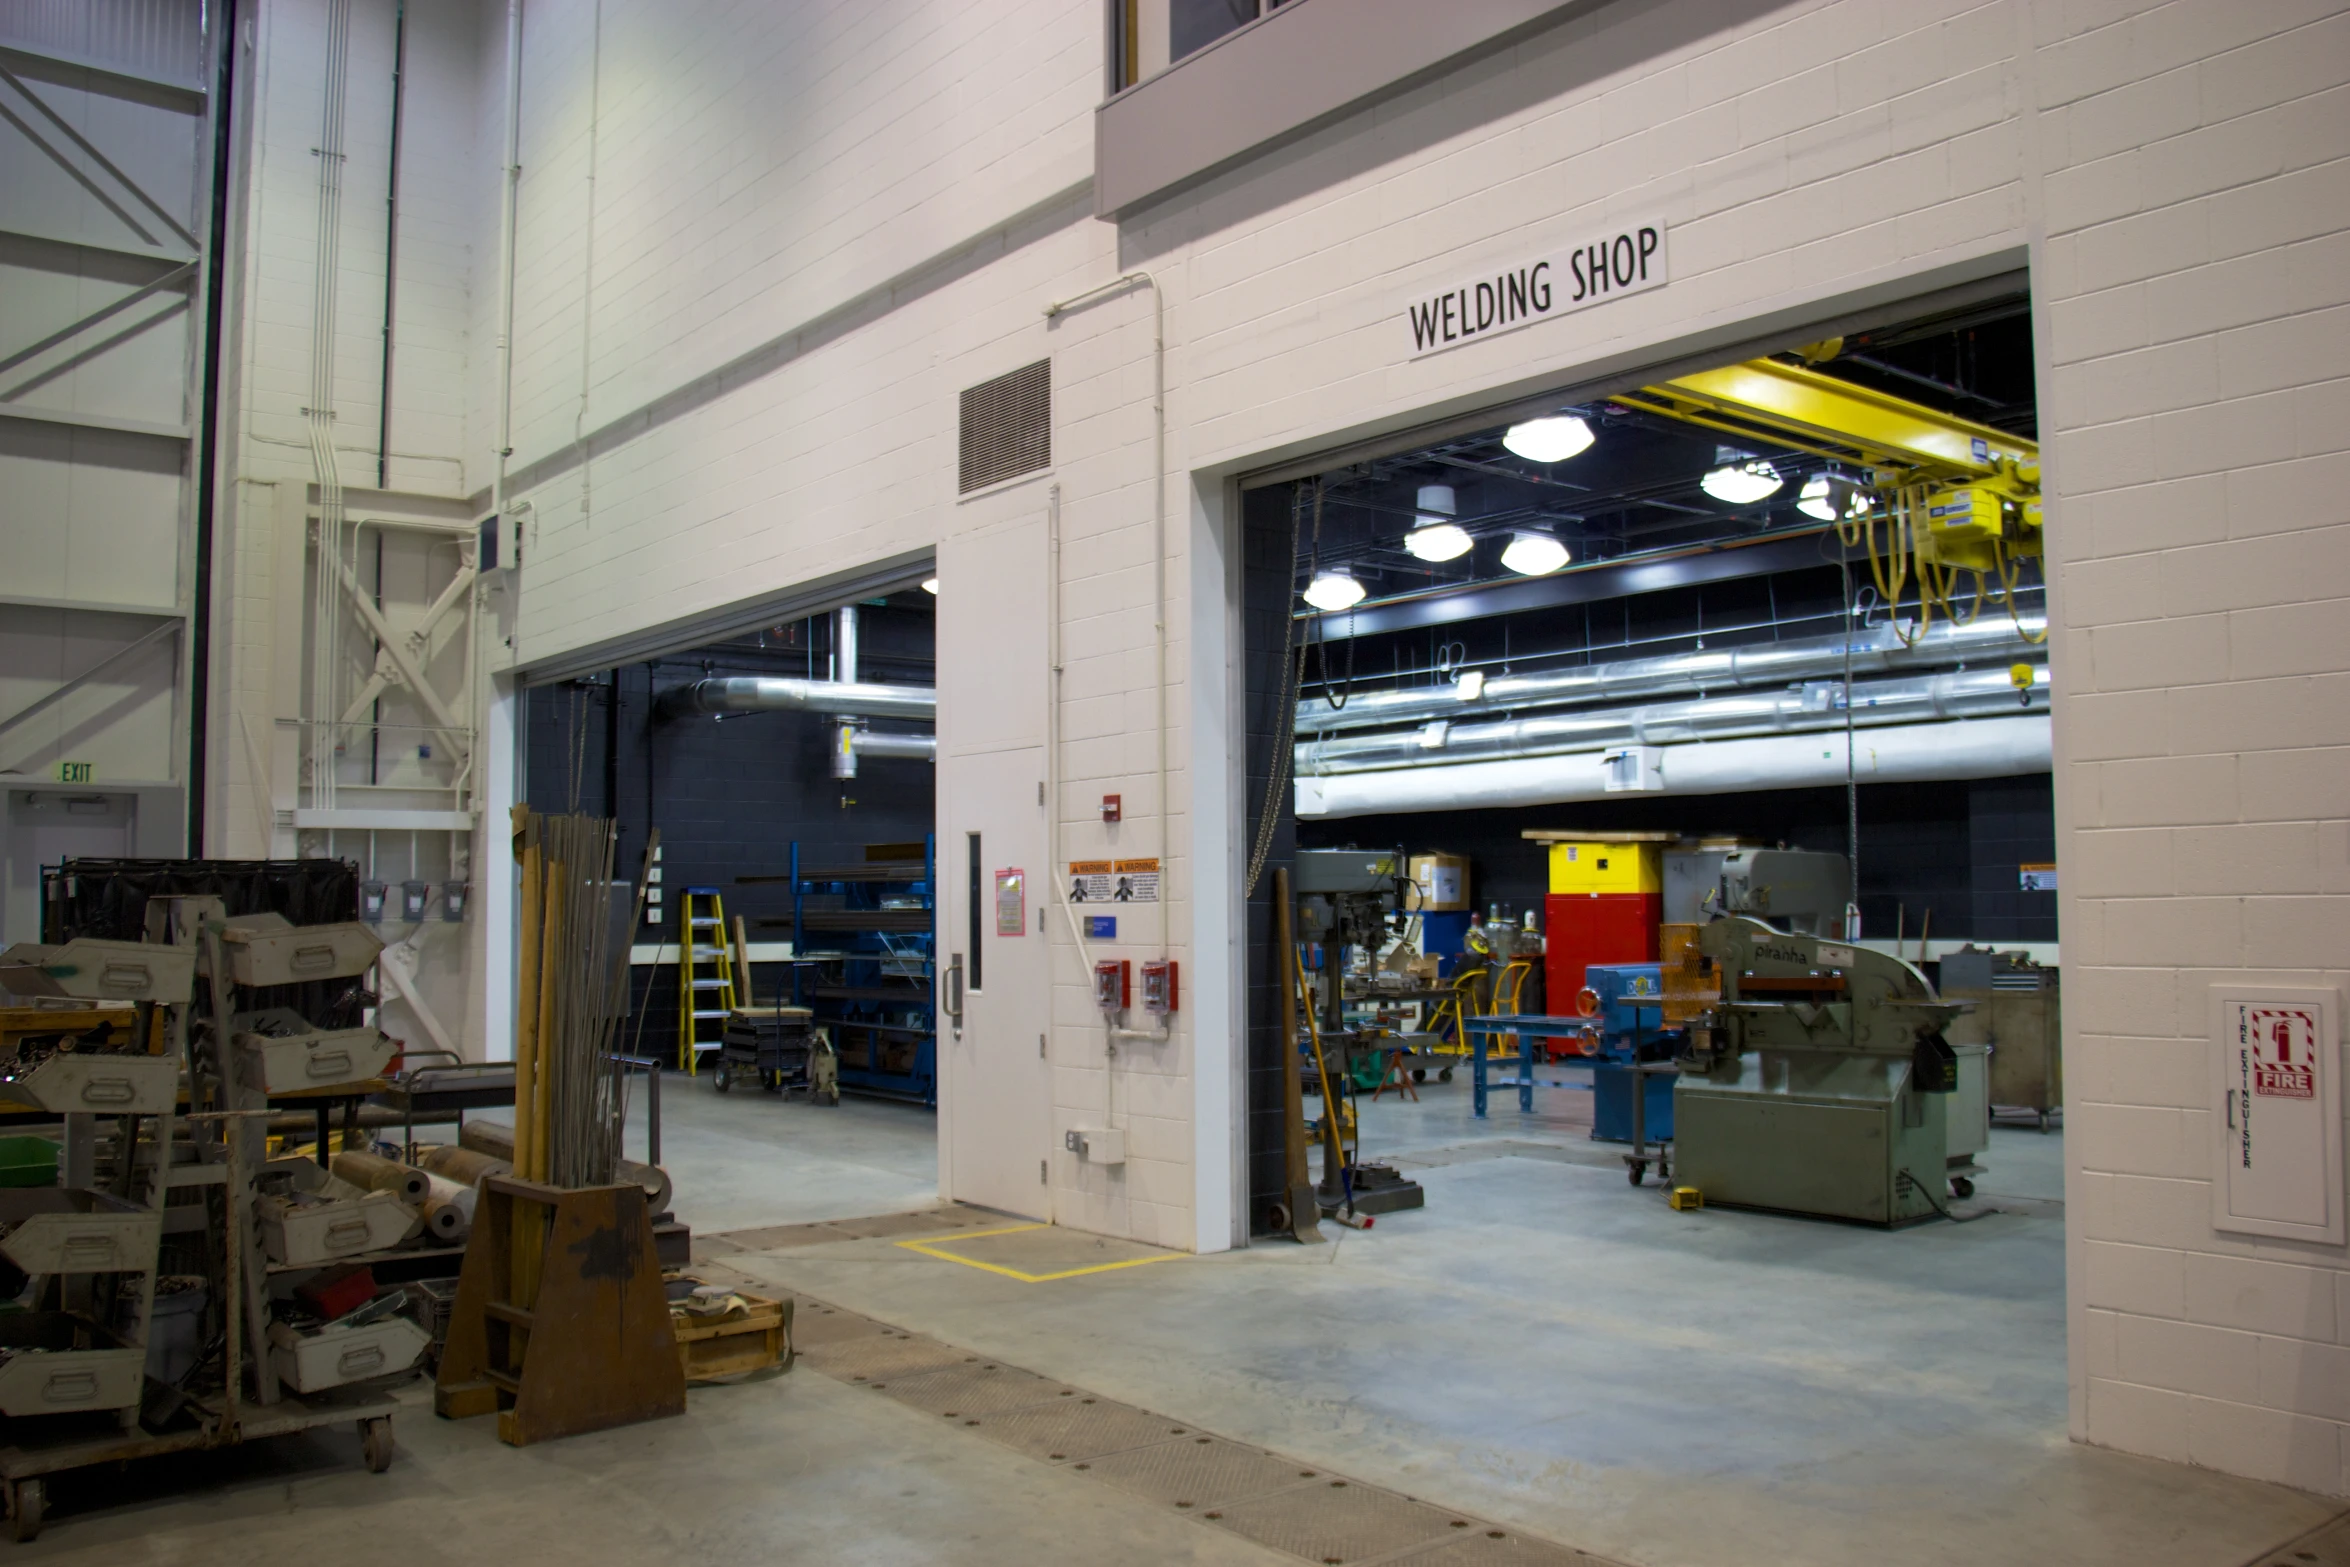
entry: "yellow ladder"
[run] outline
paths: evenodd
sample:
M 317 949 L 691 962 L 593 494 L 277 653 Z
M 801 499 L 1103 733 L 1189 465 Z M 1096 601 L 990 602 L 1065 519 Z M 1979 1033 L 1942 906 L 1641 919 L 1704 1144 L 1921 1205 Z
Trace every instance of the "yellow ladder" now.
M 697 1075 L 699 1052 L 720 1047 L 727 1018 L 735 1008 L 735 982 L 722 902 L 716 887 L 686 887 L 680 902 L 679 1039 L 679 1069 Z

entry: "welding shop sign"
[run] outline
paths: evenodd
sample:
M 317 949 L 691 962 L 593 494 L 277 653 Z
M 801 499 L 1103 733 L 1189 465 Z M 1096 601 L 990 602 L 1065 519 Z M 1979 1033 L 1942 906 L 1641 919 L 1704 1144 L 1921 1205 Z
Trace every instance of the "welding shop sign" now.
M 2214 1228 L 2222 1230 L 2343 1244 L 2345 1232 L 2339 1043 L 2335 991 L 2222 985 L 2214 987 Z
M 1531 261 L 1455 281 L 1451 287 L 1409 301 L 1404 312 L 1412 343 L 1410 357 L 1418 358 L 1631 294 L 1663 286 L 1668 280 L 1665 222 L 1658 219 L 1620 222 Z

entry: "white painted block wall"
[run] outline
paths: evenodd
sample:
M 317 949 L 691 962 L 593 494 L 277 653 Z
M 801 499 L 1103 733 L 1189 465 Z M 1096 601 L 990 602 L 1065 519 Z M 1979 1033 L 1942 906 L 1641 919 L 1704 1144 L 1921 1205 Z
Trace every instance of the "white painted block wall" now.
M 2336 5 L 2053 6 L 2035 13 L 2045 210 L 2045 335 L 2055 374 L 2043 393 L 2051 450 L 2062 703 L 2057 736 L 2073 1168 L 2068 1186 L 2076 1430 L 2091 1440 L 2342 1494 L 2350 1410 L 2350 1279 L 2342 1249 L 2219 1235 L 2210 1230 L 2207 991 L 2218 978 L 2340 986 L 2350 974 L 2350 639 L 2350 160 L 2350 18 Z
M 2200 1106 L 2203 986 L 2218 971 L 2340 981 L 2350 852 L 2343 787 L 2344 420 L 2345 24 L 2336 5 L 2046 0 L 1609 5 L 1337 123 L 1115 229 L 1084 219 L 1100 8 L 1073 0 L 991 7 L 980 37 L 966 7 L 655 8 L 607 0 L 599 70 L 589 7 L 533 8 L 528 21 L 515 463 L 537 466 L 514 657 L 521 664 L 1006 521 L 1060 486 L 1069 557 L 1062 812 L 1072 854 L 1102 844 L 1093 796 L 1122 791 L 1136 840 L 1172 812 L 1175 945 L 1199 998 L 1238 973 L 1220 916 L 1232 894 L 1233 803 L 1212 777 L 1232 715 L 1214 563 L 1191 548 L 1227 528 L 1230 474 L 1529 391 L 1602 379 L 2028 264 L 2039 308 L 2055 589 L 2060 823 L 2074 1094 L 2070 1282 L 2077 1437 L 2340 1492 L 2350 1399 L 2350 1271 L 2339 1251 L 2220 1240 L 2209 1230 Z M 1127 1175 L 1058 1168 L 1053 1200 L 1065 1223 L 1210 1250 L 1228 1238 L 1230 1020 L 1200 1008 L 1164 1059 L 1117 1081 L 1135 1130 Z M 1672 286 L 1426 360 L 1405 360 L 1399 308 L 1425 285 L 1634 212 L 1671 223 Z M 1177 727 L 1169 801 L 1149 799 L 1151 427 L 1148 296 L 1137 291 L 1045 325 L 1041 304 L 1141 267 L 1166 291 Z M 952 484 L 956 390 L 1049 352 L 1056 362 L 1056 463 L 1051 475 L 961 504 Z M 1056 1115 L 1081 1125 L 1107 1105 L 1109 1080 L 1074 961 L 1055 988 Z M 689 407 L 577 465 L 564 448 L 702 378 Z M 595 122 L 595 246 L 586 225 L 590 121 Z M 714 368 L 749 357 L 741 379 L 709 389 Z

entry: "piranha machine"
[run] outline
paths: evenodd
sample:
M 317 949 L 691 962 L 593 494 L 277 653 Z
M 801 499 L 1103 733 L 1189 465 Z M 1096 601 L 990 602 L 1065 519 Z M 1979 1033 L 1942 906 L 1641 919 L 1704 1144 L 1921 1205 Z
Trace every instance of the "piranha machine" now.
M 1951 1162 L 1950 1097 L 1958 1085 L 1957 1059 L 1942 1031 L 1967 1005 L 1942 1001 L 1916 967 L 1858 945 L 1782 931 L 1751 917 L 1729 916 L 1704 925 L 1667 927 L 1666 1016 L 1687 1026 L 1673 1097 L 1676 1181 L 1701 1191 L 1705 1203 L 1776 1210 L 1894 1227 L 1949 1212 L 1947 1190 L 1971 1191 L 1972 1161 Z

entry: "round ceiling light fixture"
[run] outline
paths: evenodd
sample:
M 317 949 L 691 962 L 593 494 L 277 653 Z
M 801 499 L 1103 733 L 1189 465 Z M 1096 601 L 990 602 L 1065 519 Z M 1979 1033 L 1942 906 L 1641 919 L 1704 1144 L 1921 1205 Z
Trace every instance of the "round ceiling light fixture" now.
M 939 578 L 935 575 L 927 578 L 920 584 L 922 591 L 935 597 L 939 592 Z
M 1468 552 L 1474 543 L 1470 535 L 1452 520 L 1457 514 L 1456 494 L 1450 485 L 1425 485 L 1418 488 L 1415 521 L 1404 542 L 1405 550 L 1419 560 L 1433 563 L 1452 560 Z
M 1841 492 L 1845 498 L 1844 519 L 1850 520 L 1867 514 L 1868 505 L 1858 485 L 1840 475 L 1814 474 L 1803 486 L 1797 504 L 1798 510 L 1818 520 L 1830 522 L 1837 521 L 1835 498 Z
M 1363 584 L 1347 572 L 1335 569 L 1326 569 L 1317 573 L 1302 595 L 1304 602 L 1312 608 L 1326 613 L 1346 610 L 1360 602 L 1367 595 Z
M 1727 504 L 1744 505 L 1760 501 L 1782 489 L 1784 480 L 1770 463 L 1731 448 L 1717 448 L 1717 466 L 1705 474 L 1700 482 L 1701 488 L 1710 496 Z
M 1536 531 L 1515 532 L 1501 556 L 1502 564 L 1513 573 L 1529 576 L 1540 576 L 1555 572 L 1567 564 L 1571 557 L 1566 545 L 1549 533 Z
M 1527 460 L 1546 464 L 1561 462 L 1580 454 L 1594 443 L 1595 437 L 1586 422 L 1579 416 L 1563 415 L 1524 422 L 1510 427 L 1503 438 L 1505 449 Z

